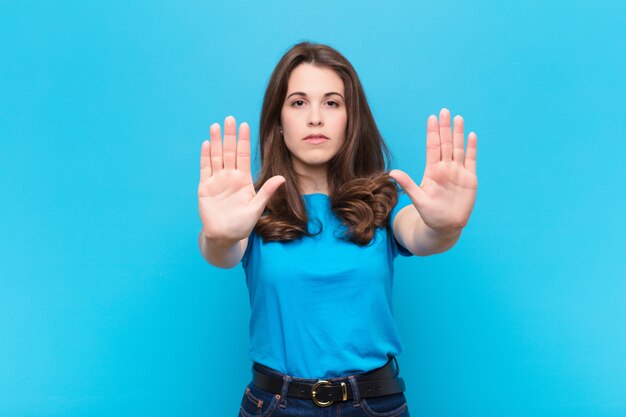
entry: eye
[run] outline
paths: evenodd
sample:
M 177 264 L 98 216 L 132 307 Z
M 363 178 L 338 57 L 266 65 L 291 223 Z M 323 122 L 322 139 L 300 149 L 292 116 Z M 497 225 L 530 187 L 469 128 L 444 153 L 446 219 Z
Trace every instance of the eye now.
M 297 106 L 295 107 L 301 107 L 298 105 L 295 104 L 297 103 L 301 103 L 304 101 L 302 100 L 296 100 L 292 102 L 292 106 L 295 105 Z
M 328 103 L 330 104 L 331 103 L 335 104 L 330 107 L 338 107 L 339 105 L 339 103 L 335 101 L 329 101 Z

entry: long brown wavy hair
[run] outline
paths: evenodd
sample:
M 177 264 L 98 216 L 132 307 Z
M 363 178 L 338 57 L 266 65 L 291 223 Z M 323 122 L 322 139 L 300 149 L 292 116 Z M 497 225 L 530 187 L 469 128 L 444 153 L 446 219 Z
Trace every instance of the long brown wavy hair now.
M 298 175 L 293 168 L 290 153 L 280 133 L 280 118 L 287 92 L 288 81 L 292 71 L 301 64 L 306 63 L 334 70 L 344 82 L 347 116 L 346 139 L 337 153 L 329 162 L 327 175 L 331 209 L 348 229 L 342 238 L 363 246 L 368 244 L 374 236 L 376 227 L 389 227 L 389 215 L 398 198 L 398 188 L 386 169 L 386 164 L 392 157 L 376 125 L 361 84 L 356 72 L 348 60 L 335 49 L 327 45 L 305 42 L 292 46 L 280 60 L 271 76 L 264 97 L 260 120 L 259 139 L 261 170 L 254 186 L 257 191 L 270 177 L 281 175 L 287 180 L 276 191 L 268 203 L 254 230 L 265 241 L 289 241 L 316 234 L 307 229 L 308 218 L 298 179 Z

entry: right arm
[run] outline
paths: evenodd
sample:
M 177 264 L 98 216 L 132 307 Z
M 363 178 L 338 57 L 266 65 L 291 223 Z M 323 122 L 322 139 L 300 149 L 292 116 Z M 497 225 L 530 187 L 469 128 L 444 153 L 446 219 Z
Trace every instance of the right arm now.
M 248 237 L 247 237 L 242 240 L 233 242 L 231 241 L 222 241 L 220 242 L 206 238 L 202 230 L 199 236 L 199 245 L 202 255 L 207 262 L 214 266 L 227 269 L 233 268 L 240 262 L 244 255 L 247 247 Z
M 246 250 L 249 236 L 276 189 L 285 182 L 284 177 L 278 175 L 268 179 L 257 193 L 254 187 L 250 170 L 250 130 L 247 123 L 241 123 L 239 130 L 239 142 L 236 137 L 236 120 L 230 115 L 224 121 L 224 141 L 222 146 L 220 124 L 214 123 L 210 129 L 210 141 L 204 141 L 202 145 L 200 164 L 201 172 L 198 190 L 198 202 L 199 212 L 203 227 L 198 239 L 202 256 L 212 265 L 223 268 L 232 268 L 240 262 Z

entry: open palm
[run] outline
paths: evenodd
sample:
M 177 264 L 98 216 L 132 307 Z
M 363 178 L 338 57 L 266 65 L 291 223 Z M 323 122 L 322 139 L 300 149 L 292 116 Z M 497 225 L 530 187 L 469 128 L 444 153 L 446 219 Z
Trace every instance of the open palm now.
M 451 232 L 462 228 L 467 224 L 474 205 L 478 185 L 476 171 L 477 137 L 472 131 L 468 136 L 467 149 L 464 153 L 464 131 L 463 120 L 461 116 L 456 116 L 454 120 L 454 133 L 452 133 L 450 123 L 450 112 L 446 109 L 442 109 L 440 113 L 440 121 L 435 115 L 430 116 L 427 123 L 427 136 L 426 167 L 420 186 L 416 185 L 409 175 L 400 170 L 392 170 L 390 174 L 408 194 L 426 225 L 433 229 L 444 232 Z
M 236 121 L 231 115 L 224 121 L 224 142 L 222 143 L 219 123 L 212 124 L 210 131 L 210 141 L 204 141 L 202 145 L 200 164 L 201 171 L 198 192 L 198 205 L 204 233 L 207 238 L 232 241 L 241 240 L 249 235 L 271 197 L 279 186 L 285 181 L 283 176 L 276 176 L 269 179 L 256 194 L 250 169 L 250 130 L 247 123 L 241 123 L 239 130 L 239 142 L 236 137 Z

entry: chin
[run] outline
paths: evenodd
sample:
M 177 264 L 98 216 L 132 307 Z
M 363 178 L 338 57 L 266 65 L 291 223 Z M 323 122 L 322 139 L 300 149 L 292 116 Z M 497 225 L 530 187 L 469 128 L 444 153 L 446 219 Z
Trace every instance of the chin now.
M 325 166 L 327 165 L 330 159 L 331 158 L 326 158 L 324 159 L 299 159 L 298 161 L 301 166 L 312 168 L 316 168 L 320 167 Z
M 328 158 L 324 158 L 326 159 L 319 159 L 303 160 L 304 163 L 310 165 L 322 165 L 328 163 L 328 162 L 330 159 Z

